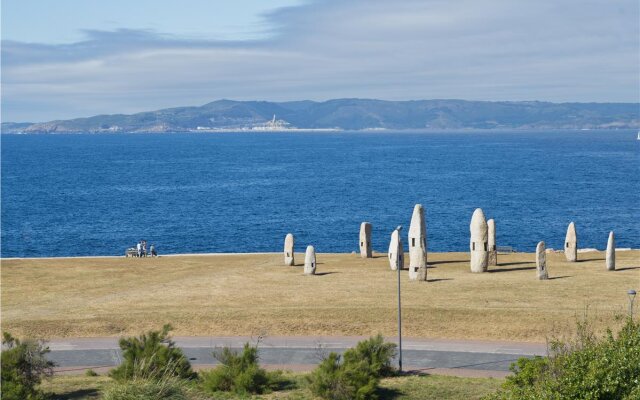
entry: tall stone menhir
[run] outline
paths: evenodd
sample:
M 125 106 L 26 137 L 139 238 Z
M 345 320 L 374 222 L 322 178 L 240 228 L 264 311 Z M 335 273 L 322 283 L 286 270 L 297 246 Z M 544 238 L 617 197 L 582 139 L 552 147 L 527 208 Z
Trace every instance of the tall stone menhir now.
M 473 213 L 470 225 L 470 264 L 471 272 L 477 273 L 486 272 L 488 268 L 488 226 L 482 209 L 478 208 Z
M 316 256 L 314 246 L 309 245 L 306 249 L 305 255 L 304 272 L 305 275 L 315 275 L 316 269 Z
M 427 281 L 427 253 L 426 230 L 426 226 L 423 206 L 420 204 L 416 204 L 414 208 L 408 234 L 410 263 L 409 268 L 409 279 L 412 280 Z
M 496 236 L 496 232 L 495 223 L 494 219 L 490 219 L 487 221 L 488 229 L 488 266 L 497 266 L 497 255 Z
M 389 248 L 388 254 L 389 262 L 391 270 L 403 269 L 404 265 L 404 253 L 402 240 L 398 228 L 392 232 Z
M 540 280 L 548 280 L 548 273 L 546 265 L 546 252 L 545 243 L 546 242 L 542 241 L 537 244 L 536 251 L 536 266 L 537 278 Z
M 293 234 L 289 233 L 285 236 L 284 249 L 284 264 L 287 266 L 292 266 L 295 264 L 294 255 L 294 243 L 295 243 Z
M 611 271 L 615 271 L 615 236 L 612 230 L 609 235 L 606 251 L 606 266 L 607 270 Z
M 371 236 L 372 232 L 372 225 L 368 222 L 362 222 L 360 228 L 360 233 L 359 237 L 360 243 L 359 242 L 360 248 L 360 254 L 362 258 L 372 258 Z
M 566 236 L 565 243 L 564 251 L 567 261 L 572 262 L 577 262 L 577 246 L 578 248 L 577 239 L 577 235 L 575 226 L 574 222 L 571 222 L 568 227 Z

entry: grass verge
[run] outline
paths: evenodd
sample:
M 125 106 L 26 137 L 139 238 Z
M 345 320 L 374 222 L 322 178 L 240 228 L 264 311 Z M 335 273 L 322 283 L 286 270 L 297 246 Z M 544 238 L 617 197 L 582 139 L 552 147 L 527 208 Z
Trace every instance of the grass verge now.
M 495 391 L 504 380 L 491 378 L 462 378 L 446 376 L 428 375 L 420 375 L 418 376 L 409 376 L 386 378 L 381 381 L 379 393 L 380 400 L 425 400 L 436 399 L 469 400 L 480 399 L 485 395 Z M 57 376 L 44 382 L 41 386 L 44 391 L 55 393 L 54 399 L 58 400 L 65 399 L 99 399 L 103 390 L 112 382 L 111 378 L 103 376 L 94 377 L 80 376 Z M 241 397 L 231 394 L 218 394 L 216 399 L 285 400 L 316 400 L 304 386 L 304 374 L 284 374 L 291 383 L 286 389 L 268 394 Z M 205 398 L 202 394 L 197 394 L 198 399 Z

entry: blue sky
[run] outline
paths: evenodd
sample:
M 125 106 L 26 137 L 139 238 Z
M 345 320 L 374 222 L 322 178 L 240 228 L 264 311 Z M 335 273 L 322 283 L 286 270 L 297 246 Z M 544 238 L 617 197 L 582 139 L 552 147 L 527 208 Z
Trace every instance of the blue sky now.
M 344 97 L 362 97 L 394 100 L 446 98 L 477 100 L 525 100 L 597 102 L 638 102 L 640 94 L 639 9 L 637 0 L 455 0 L 406 0 L 394 2 L 379 0 L 274 0 L 270 1 L 142 0 L 2 0 L 2 121 L 40 121 L 113 113 L 128 113 L 182 105 L 199 105 L 221 98 L 283 101 L 304 99 L 319 100 Z

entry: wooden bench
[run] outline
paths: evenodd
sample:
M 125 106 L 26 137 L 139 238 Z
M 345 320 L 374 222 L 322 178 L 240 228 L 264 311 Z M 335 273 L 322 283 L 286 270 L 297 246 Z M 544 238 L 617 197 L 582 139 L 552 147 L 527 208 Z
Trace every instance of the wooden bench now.
M 498 253 L 513 253 L 516 251 L 510 246 L 497 246 L 496 249 Z

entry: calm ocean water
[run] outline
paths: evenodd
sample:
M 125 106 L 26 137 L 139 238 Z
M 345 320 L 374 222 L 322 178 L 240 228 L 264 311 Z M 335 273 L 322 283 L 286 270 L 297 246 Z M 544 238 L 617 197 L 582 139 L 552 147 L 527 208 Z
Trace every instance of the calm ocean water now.
M 238 252 L 281 251 L 285 233 L 295 233 L 298 252 L 311 243 L 320 252 L 356 252 L 360 221 L 373 223 L 373 248 L 386 252 L 391 231 L 401 223 L 407 231 L 414 203 L 426 206 L 429 251 L 468 251 L 469 221 L 476 206 L 496 220 L 498 245 L 511 246 L 521 251 L 534 251 L 538 240 L 546 240 L 547 247 L 561 248 L 569 221 L 576 221 L 580 247 L 605 248 L 609 230 L 615 230 L 618 247 L 640 248 L 640 142 L 633 131 L 579 132 L 365 133 L 276 133 L 2 136 L 2 221 L 2 257 L 96 255 L 122 255 L 125 249 L 143 238 L 156 245 L 159 253 Z

